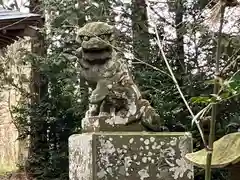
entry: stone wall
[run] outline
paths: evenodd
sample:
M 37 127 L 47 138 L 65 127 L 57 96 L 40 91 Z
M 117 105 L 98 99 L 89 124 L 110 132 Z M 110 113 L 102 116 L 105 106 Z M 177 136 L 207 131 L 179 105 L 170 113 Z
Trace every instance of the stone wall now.
M 13 118 L 10 112 L 11 106 L 16 105 L 18 100 L 21 96 L 19 92 L 12 87 L 6 85 L 6 89 L 1 87 L 0 92 L 0 171 L 10 170 L 15 169 L 17 164 L 22 163 L 23 159 L 27 154 L 27 150 L 26 143 L 20 142 L 17 140 L 18 136 L 18 131 L 13 122 Z M 20 53 L 18 51 L 19 48 L 30 48 L 29 40 L 24 39 L 16 42 L 8 47 L 6 51 L 0 50 L 0 59 L 1 63 L 5 64 L 5 55 L 10 62 L 10 66 L 9 71 L 14 79 L 14 84 L 18 84 L 19 79 L 18 77 L 23 74 L 29 75 L 30 70 L 29 68 L 20 66 L 18 62 L 22 58 Z M 25 88 L 28 88 L 26 83 Z
M 0 110 L 0 152 L 1 156 L 0 157 L 0 166 L 3 171 L 6 170 L 10 170 L 16 168 L 16 164 L 18 157 L 18 141 L 16 141 L 18 134 L 17 130 L 15 126 L 12 122 L 12 120 L 8 106 L 9 106 L 9 91 L 5 91 L 1 93 Z

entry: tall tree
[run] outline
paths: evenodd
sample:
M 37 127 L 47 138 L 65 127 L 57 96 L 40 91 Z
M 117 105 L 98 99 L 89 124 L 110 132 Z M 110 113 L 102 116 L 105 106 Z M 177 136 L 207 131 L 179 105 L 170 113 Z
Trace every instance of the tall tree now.
M 183 83 L 182 77 L 184 76 L 185 72 L 185 67 L 184 58 L 185 60 L 184 54 L 185 56 L 184 49 L 184 39 L 185 29 L 185 25 L 183 21 L 184 11 L 184 2 L 187 0 L 176 0 L 175 3 L 175 23 L 177 39 L 176 40 L 176 63 L 175 65 L 177 69 L 176 71 L 178 76 L 180 86 L 184 84 Z
M 150 38 L 148 30 L 149 28 L 148 21 L 147 6 L 145 0 L 132 0 L 131 16 L 132 22 L 132 28 L 133 48 L 133 53 L 134 57 L 146 62 L 149 61 L 150 53 Z
M 48 83 L 46 78 L 39 68 L 38 60 L 34 59 L 32 61 L 31 78 L 31 82 L 30 86 L 32 98 L 31 96 L 31 102 L 30 125 L 30 142 L 28 158 L 27 165 L 27 169 L 34 177 L 36 174 L 36 172 L 40 172 L 41 175 L 44 171 L 44 166 L 46 160 L 44 160 L 49 158 L 47 138 L 47 131 L 48 127 L 46 119 L 41 117 L 46 117 L 46 111 L 41 111 L 45 108 L 41 108 L 42 102 L 46 100 L 47 96 L 48 87 Z M 35 57 L 42 58 L 46 57 L 46 50 L 44 46 L 44 40 L 42 34 L 38 33 L 38 35 L 32 39 L 32 52 Z M 41 1 L 37 0 L 30 0 L 30 12 L 43 15 L 43 13 Z M 38 24 L 38 28 L 42 28 L 45 22 L 41 21 Z M 38 170 L 42 168 L 41 172 Z

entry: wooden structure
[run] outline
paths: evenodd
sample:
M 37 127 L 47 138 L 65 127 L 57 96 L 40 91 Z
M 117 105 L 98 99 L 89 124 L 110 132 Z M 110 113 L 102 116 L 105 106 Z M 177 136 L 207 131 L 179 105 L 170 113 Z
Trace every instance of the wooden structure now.
M 38 35 L 38 28 L 42 27 L 44 22 L 44 18 L 40 16 L 42 15 L 31 13 L 24 13 L 17 11 L 13 11 L 4 9 L 0 7 L 0 56 L 4 54 L 4 49 L 9 45 L 10 45 L 20 38 L 27 36 L 32 38 L 32 42 L 29 48 L 33 49 L 31 45 L 33 46 L 34 42 L 39 42 Z M 0 138 L 0 153 L 1 151 L 0 165 L 2 166 L 7 164 L 7 168 L 13 168 L 16 163 L 23 167 L 24 163 L 24 160 L 28 153 L 25 153 L 25 140 L 16 142 L 16 140 L 18 133 L 15 126 L 11 122 L 11 117 L 9 111 L 8 103 L 1 100 L 0 105 L 4 103 L 6 104 L 2 110 L 0 114 L 3 117 L 0 117 L 0 132 L 1 137 L 5 136 L 7 138 Z M 10 96 L 8 92 L 3 92 L 7 95 L 4 97 Z M 4 124 L 1 124 L 2 118 L 4 120 Z M 37 51 L 41 51 L 38 46 Z M 5 101 L 10 101 L 7 97 Z M 11 157 L 12 159 L 8 158 Z
M 43 18 L 38 14 L 28 13 L 24 13 L 16 11 L 7 10 L 0 7 L 0 49 L 1 49 L 12 43 L 20 37 L 29 36 L 31 37 L 36 36 L 36 27 L 42 27 L 43 23 Z

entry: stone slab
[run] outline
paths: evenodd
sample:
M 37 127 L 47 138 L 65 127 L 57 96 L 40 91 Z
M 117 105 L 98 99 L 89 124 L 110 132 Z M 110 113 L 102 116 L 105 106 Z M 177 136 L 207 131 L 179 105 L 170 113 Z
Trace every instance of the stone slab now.
M 192 152 L 192 138 L 190 133 L 173 133 L 169 132 L 165 133 L 139 132 L 97 132 L 93 133 L 87 133 L 72 135 L 69 139 L 69 161 L 70 165 L 69 170 L 70 180 L 193 180 L 193 166 L 184 159 L 186 153 Z
M 131 124 L 127 125 L 126 126 L 127 120 L 121 118 L 117 116 L 113 117 L 105 116 L 94 116 L 92 117 L 85 118 L 82 120 L 83 132 L 94 132 L 115 131 L 113 132 L 120 131 L 118 132 L 126 131 L 130 132 L 129 131 L 133 132 L 138 131 L 143 131 L 145 130 L 143 126 L 142 126 L 140 122 L 135 122 Z

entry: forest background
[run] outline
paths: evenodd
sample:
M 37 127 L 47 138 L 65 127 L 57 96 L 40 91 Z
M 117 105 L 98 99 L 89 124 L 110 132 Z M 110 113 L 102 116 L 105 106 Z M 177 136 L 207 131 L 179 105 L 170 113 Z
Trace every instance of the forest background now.
M 201 149 L 203 146 L 200 135 L 195 125 L 192 126 L 192 117 L 182 99 L 173 81 L 169 75 L 167 67 L 159 51 L 156 39 L 155 26 L 162 43 L 164 52 L 177 79 L 178 83 L 194 114 L 198 112 L 212 102 L 218 100 L 220 104 L 217 115 L 216 135 L 217 139 L 228 133 L 239 131 L 240 125 L 240 106 L 239 102 L 240 84 L 240 74 L 238 73 L 240 65 L 240 38 L 239 34 L 240 12 L 239 7 L 227 9 L 221 46 L 220 75 L 222 92 L 216 95 L 212 94 L 214 73 L 218 23 L 214 24 L 205 21 L 209 15 L 209 11 L 214 5 L 214 1 L 202 0 L 193 1 L 189 0 L 131 0 L 127 1 L 115 0 L 92 0 L 80 1 L 46 0 L 42 1 L 32 0 L 28 1 L 0 1 L 4 8 L 21 10 L 44 14 L 46 18 L 45 25 L 41 30 L 44 41 L 45 54 L 42 56 L 21 47 L 17 57 L 9 51 L 0 63 L 0 85 L 2 90 L 7 87 L 15 88 L 20 92 L 21 97 L 16 106 L 11 107 L 14 122 L 20 133 L 19 140 L 25 139 L 30 135 L 29 155 L 26 163 L 23 168 L 39 179 L 68 179 L 68 137 L 72 134 L 81 132 L 81 122 L 87 107 L 87 88 L 79 82 L 78 61 L 65 55 L 78 47 L 75 43 L 76 28 L 92 21 L 104 21 L 116 26 L 119 31 L 117 42 L 119 50 L 126 55 L 135 79 L 143 94 L 144 98 L 148 99 L 161 116 L 170 131 L 189 131 L 193 133 L 194 141 L 194 151 Z M 38 67 L 38 71 L 41 77 L 41 83 L 38 87 L 42 91 L 38 95 L 39 101 L 29 101 L 33 95 L 23 84 L 34 82 L 23 73 L 8 73 L 8 68 L 14 64 L 16 65 Z M 213 179 L 220 180 L 227 180 L 228 174 L 224 170 L 214 170 Z M 209 131 L 208 127 L 210 110 L 201 119 L 205 135 Z M 204 171 L 195 167 L 195 180 L 203 179 Z

